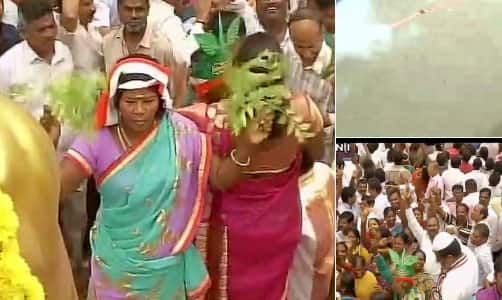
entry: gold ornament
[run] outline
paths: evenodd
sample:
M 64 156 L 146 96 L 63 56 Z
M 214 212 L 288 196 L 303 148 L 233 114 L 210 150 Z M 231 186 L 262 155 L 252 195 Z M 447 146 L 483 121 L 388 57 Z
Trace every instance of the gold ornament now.
M 52 300 L 78 300 L 68 257 L 58 223 L 59 189 L 59 168 L 54 147 L 48 135 L 37 120 L 24 111 L 22 107 L 10 100 L 0 96 L 0 190 L 11 198 L 13 202 L 13 207 L 19 221 L 18 236 L 20 254 L 25 260 L 32 273 L 41 283 L 46 295 L 45 299 Z

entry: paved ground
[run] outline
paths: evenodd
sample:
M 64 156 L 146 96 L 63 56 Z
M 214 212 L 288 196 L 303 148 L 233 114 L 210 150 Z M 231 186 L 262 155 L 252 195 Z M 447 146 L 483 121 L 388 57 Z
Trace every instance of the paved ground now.
M 454 0 L 450 1 L 404 0 L 342 0 L 337 9 L 337 101 L 337 136 L 351 137 L 366 136 L 502 136 L 502 17 L 502 2 L 498 0 Z M 352 1 L 352 5 L 361 7 L 360 12 L 368 9 L 371 21 L 380 24 L 392 24 L 417 12 L 435 5 L 446 5 L 434 11 L 423 14 L 394 28 L 382 26 L 359 27 L 352 25 L 343 27 L 344 22 L 338 22 L 343 16 L 344 10 L 339 6 L 346 1 Z M 367 35 L 377 36 L 383 39 L 374 43 L 376 51 L 361 51 L 357 45 L 369 39 Z M 344 55 L 350 52 L 365 52 L 366 58 L 359 53 L 354 57 Z M 348 40 L 344 30 L 350 30 L 352 37 Z

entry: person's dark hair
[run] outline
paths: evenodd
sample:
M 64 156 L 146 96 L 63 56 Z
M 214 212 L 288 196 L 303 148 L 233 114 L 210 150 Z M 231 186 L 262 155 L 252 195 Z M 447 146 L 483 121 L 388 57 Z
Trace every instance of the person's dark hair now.
M 477 191 L 477 184 L 475 180 L 473 179 L 469 179 L 465 181 L 465 185 L 466 191 Z
M 48 0 L 24 0 L 20 5 L 20 10 L 23 17 L 24 22 L 30 23 L 43 17 L 54 12 L 52 6 Z
M 392 235 L 390 231 L 385 227 L 381 226 L 380 229 L 380 234 L 382 238 L 384 238 L 391 237 Z
M 366 261 L 363 256 L 357 255 L 352 258 L 352 264 L 354 268 L 359 267 L 363 267 L 363 269 L 366 265 Z
M 361 184 L 367 184 L 368 183 L 366 178 L 362 177 L 364 178 L 359 179 L 358 184 L 358 185 Z
M 337 249 L 341 246 L 345 247 L 347 250 L 348 248 L 345 242 L 344 241 L 340 241 L 336 243 L 336 247 Z
M 377 171 L 373 168 L 368 169 L 364 170 L 364 178 L 369 179 L 375 177 L 375 172 Z
M 356 190 L 354 187 L 350 186 L 346 187 L 344 187 L 342 191 L 341 197 L 343 202 L 346 203 L 351 197 L 355 196 Z
M 461 247 L 457 239 L 454 239 L 447 247 L 441 250 L 436 252 L 437 256 L 443 258 L 448 256 L 449 255 L 456 257 L 460 256 L 462 254 Z
M 414 251 L 413 254 L 413 255 L 417 256 L 416 255 L 420 253 L 421 254 L 424 256 L 425 259 L 427 257 L 424 251 L 420 249 L 418 249 Z
M 389 206 L 390 207 L 386 207 L 383 212 L 384 217 L 386 217 L 389 213 L 394 212 L 394 209 L 393 208 Z
M 368 143 L 367 145 L 369 152 L 373 154 L 378 148 L 379 144 L 377 143 Z
M 421 170 L 421 178 L 424 182 L 428 183 L 430 178 L 427 168 L 428 167 L 423 167 Z
M 372 189 L 376 191 L 377 193 L 381 193 L 382 189 L 381 183 L 379 179 L 375 177 L 373 177 L 368 180 L 368 189 Z
M 450 164 L 451 162 L 451 167 L 454 168 L 459 168 L 461 164 L 461 158 L 458 156 L 453 156 L 451 159 Z
M 502 174 L 502 161 L 496 161 L 494 165 L 494 172 L 496 172 Z
M 494 269 L 495 273 L 502 273 L 502 256 L 499 256 L 495 261 L 494 265 Z
M 316 0 L 317 7 L 322 11 L 323 10 L 328 9 L 334 6 L 335 4 L 335 2 L 331 0 Z
M 459 190 L 463 192 L 464 189 L 462 184 L 454 184 L 452 187 L 452 191 L 454 191 Z
M 394 151 L 393 156 L 393 161 L 395 165 L 402 165 L 402 163 L 405 158 L 405 154 L 399 151 Z
M 237 53 L 233 60 L 233 64 L 238 65 L 238 66 L 255 58 L 263 51 L 268 49 L 272 52 L 283 54 L 280 45 L 275 38 L 271 35 L 267 33 L 263 32 L 259 32 L 248 36 L 241 41 L 238 47 Z
M 491 189 L 486 187 L 484 188 L 483 188 L 478 192 L 481 193 L 488 193 L 490 198 L 491 196 Z
M 336 153 L 336 167 L 340 169 L 344 169 L 345 165 L 345 163 L 343 159 L 343 154 L 341 152 L 337 152 L 339 153 Z
M 487 161 L 488 157 L 488 148 L 483 146 L 479 150 L 479 156 L 485 160 L 485 162 Z
M 453 145 L 453 149 L 454 148 L 458 150 L 460 150 L 463 144 L 461 143 L 454 143 Z
M 353 233 L 355 235 L 359 242 L 361 241 L 360 231 L 359 233 L 358 229 L 354 228 L 350 228 L 347 233 L 348 236 L 348 233 Z
M 435 150 L 438 151 L 442 151 L 443 149 L 443 145 L 440 143 L 438 143 L 433 146 L 435 146 Z
M 361 200 L 362 202 L 366 202 L 370 207 L 373 207 L 374 206 L 374 202 L 375 200 L 372 196 L 368 195 L 363 195 Z
M 386 176 L 385 171 L 381 168 L 379 168 L 375 170 L 374 177 L 376 177 L 380 182 L 381 183 L 385 182 L 385 178 Z
M 494 187 L 496 187 L 500 182 L 501 178 L 500 173 L 494 172 L 491 174 L 490 175 L 488 179 L 489 185 L 489 186 Z
M 387 193 L 387 196 L 390 198 L 393 194 L 397 193 L 399 197 L 401 197 L 401 193 L 399 188 L 395 187 L 391 187 L 391 189 L 390 187 Z
M 343 220 L 343 219 L 347 220 L 348 223 L 354 222 L 354 214 L 352 212 L 348 211 L 344 211 L 341 215 L 340 213 L 339 220 Z
M 362 160 L 360 166 L 361 164 L 361 167 L 365 172 L 371 169 L 375 169 L 376 168 L 374 163 L 370 158 L 366 158 Z
M 472 155 L 471 152 L 467 146 L 464 146 L 461 152 L 462 160 L 466 162 L 470 162 L 469 161 Z
M 370 300 L 392 300 L 393 298 L 391 294 L 389 292 L 385 291 L 376 291 L 372 293 L 370 297 Z
M 343 271 L 339 276 L 340 276 L 340 291 L 344 296 L 348 296 L 355 297 L 355 278 L 352 272 Z
M 490 231 L 488 226 L 486 224 L 482 223 L 479 223 L 474 226 L 473 231 L 475 231 L 484 238 L 488 238 L 489 236 Z
M 393 237 L 394 239 L 399 238 L 401 238 L 403 241 L 405 245 L 409 245 L 411 242 L 411 240 L 409 236 L 404 231 L 399 233 L 398 233 Z
M 448 152 L 444 151 L 437 154 L 436 160 L 439 166 L 445 166 L 448 160 L 449 154 L 448 156 Z
M 495 162 L 493 158 L 488 158 L 485 163 L 485 168 L 488 172 L 489 171 L 494 169 Z
M 469 144 L 471 143 L 467 144 L 466 145 L 466 149 L 470 152 L 471 156 L 475 156 L 476 154 L 476 149 L 473 144 Z
M 295 11 L 289 16 L 289 20 L 288 25 L 290 26 L 295 22 L 306 20 L 310 20 L 316 22 L 322 29 L 322 24 L 321 17 L 318 11 L 314 9 L 306 7 L 302 8 L 300 8 Z
M 460 203 L 457 205 L 457 209 L 460 207 L 464 207 L 466 211 L 466 214 L 469 215 L 469 206 L 464 203 Z
M 126 0 L 117 0 L 117 7 L 121 7 L 119 6 Z M 150 0 L 142 0 L 145 1 L 148 7 L 150 7 Z
M 481 158 L 477 157 L 479 158 L 475 158 L 473 162 L 473 169 L 476 170 L 480 170 L 482 166 L 482 163 Z
M 394 153 L 398 151 L 393 148 L 390 148 L 388 151 L 386 156 L 387 162 L 393 162 L 394 160 Z

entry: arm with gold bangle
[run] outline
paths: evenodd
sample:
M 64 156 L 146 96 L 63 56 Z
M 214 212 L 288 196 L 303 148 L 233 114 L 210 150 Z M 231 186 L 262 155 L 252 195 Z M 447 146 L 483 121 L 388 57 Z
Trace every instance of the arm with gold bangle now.
M 224 190 L 231 187 L 241 180 L 248 178 L 248 176 L 241 171 L 251 164 L 252 150 L 252 146 L 242 143 L 233 149 L 228 157 L 224 158 L 214 155 L 212 161 L 210 180 L 212 186 L 220 190 Z

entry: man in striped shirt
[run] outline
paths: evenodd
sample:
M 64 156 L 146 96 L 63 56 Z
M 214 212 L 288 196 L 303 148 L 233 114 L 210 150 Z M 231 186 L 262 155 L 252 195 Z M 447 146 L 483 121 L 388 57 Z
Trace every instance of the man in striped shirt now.
M 462 203 L 457 203 L 456 208 L 456 213 L 455 215 L 449 212 L 446 208 L 439 206 L 439 203 L 436 201 L 431 202 L 432 209 L 447 225 L 448 230 L 448 225 L 453 227 L 456 234 L 464 245 L 467 245 L 473 228 L 468 219 L 469 212 L 469 208 L 466 204 Z

